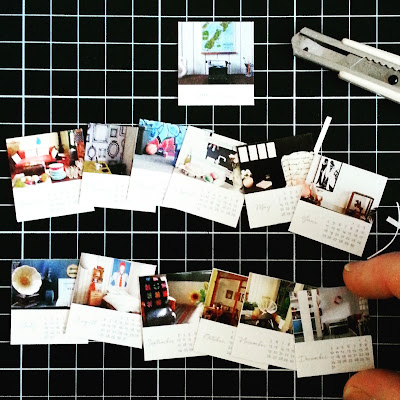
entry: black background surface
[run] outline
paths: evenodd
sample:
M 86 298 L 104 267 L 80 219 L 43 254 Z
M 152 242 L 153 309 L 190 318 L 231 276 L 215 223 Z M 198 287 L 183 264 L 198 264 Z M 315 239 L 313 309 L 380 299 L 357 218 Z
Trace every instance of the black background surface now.
M 389 176 L 387 188 L 364 253 L 365 258 L 390 240 L 394 228 L 384 221 L 388 215 L 396 218 L 395 201 L 400 199 L 399 138 L 399 105 L 340 81 L 335 74 L 293 57 L 290 40 L 294 33 L 306 26 L 339 39 L 347 37 L 400 55 L 400 3 L 369 0 L 336 1 L 224 0 L 102 0 L 1 0 L 0 5 L 0 221 L 1 259 L 0 276 L 0 396 L 7 399 L 125 399 L 229 398 L 236 399 L 338 399 L 349 374 L 297 379 L 294 372 L 273 367 L 267 372 L 210 357 L 144 363 L 142 350 L 93 342 L 86 346 L 9 346 L 10 311 L 10 274 L 12 258 L 77 258 L 82 251 L 158 264 L 160 273 L 205 269 L 215 267 L 246 274 L 251 271 L 314 285 L 333 286 L 342 285 L 342 267 L 353 256 L 287 232 L 288 224 L 249 231 L 245 208 L 238 228 L 234 229 L 173 210 L 159 209 L 156 214 L 98 209 L 93 213 L 16 224 L 5 146 L 5 138 L 86 126 L 87 122 L 132 124 L 144 118 L 214 129 L 217 133 L 248 142 L 271 140 L 297 133 L 318 132 L 326 115 L 332 116 L 333 120 L 323 147 L 323 155 Z M 214 19 L 255 21 L 255 107 L 177 107 L 177 21 L 210 20 Z M 399 301 L 370 301 L 376 366 L 396 369 L 400 358 L 398 339 Z M 390 250 L 400 249 L 398 239 Z

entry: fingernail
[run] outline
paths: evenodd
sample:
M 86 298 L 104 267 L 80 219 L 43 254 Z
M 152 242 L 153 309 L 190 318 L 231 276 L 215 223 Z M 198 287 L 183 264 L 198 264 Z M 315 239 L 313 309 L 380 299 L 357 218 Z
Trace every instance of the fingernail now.
M 358 388 L 352 387 L 347 387 L 349 388 L 345 388 L 343 395 L 343 400 L 374 400 L 372 396 L 362 390 Z
M 353 268 L 351 263 L 349 263 L 345 265 L 344 268 L 346 271 L 350 272 Z

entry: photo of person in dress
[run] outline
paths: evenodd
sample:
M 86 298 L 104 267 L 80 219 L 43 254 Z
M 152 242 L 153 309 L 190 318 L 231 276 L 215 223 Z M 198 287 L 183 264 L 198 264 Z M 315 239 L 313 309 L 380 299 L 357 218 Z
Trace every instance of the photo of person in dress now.
M 333 192 L 339 175 L 342 164 L 336 160 L 330 159 L 326 157 L 323 157 L 320 164 L 320 169 L 315 182 L 316 186 L 320 188 L 328 191 Z

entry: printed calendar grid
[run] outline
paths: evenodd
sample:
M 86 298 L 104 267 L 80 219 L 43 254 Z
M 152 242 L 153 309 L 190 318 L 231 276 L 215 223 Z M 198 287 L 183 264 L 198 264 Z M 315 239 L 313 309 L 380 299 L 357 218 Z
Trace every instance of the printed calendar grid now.
M 387 132 L 397 124 L 394 104 L 341 82 L 337 78 L 313 65 L 295 59 L 292 64 L 291 45 L 281 38 L 285 30 L 279 28 L 279 23 L 286 23 L 286 40 L 303 26 L 320 22 L 322 31 L 339 39 L 346 36 L 399 54 L 399 41 L 387 34 L 378 37 L 378 27 L 398 19 L 400 12 L 395 5 L 386 6 L 375 1 L 362 2 L 354 1 L 344 7 L 332 1 L 307 3 L 301 0 L 284 5 L 279 2 L 258 2 L 253 6 L 246 0 L 231 2 L 238 20 L 254 20 L 257 30 L 268 20 L 264 37 L 256 37 L 256 54 L 263 54 L 256 62 L 256 112 L 236 107 L 236 117 L 227 111 L 231 121 L 221 115 L 219 107 L 206 107 L 206 111 L 170 106 L 175 99 L 170 82 L 175 73 L 176 57 L 166 65 L 161 53 L 175 48 L 176 42 L 166 35 L 165 27 L 178 21 L 226 18 L 220 17 L 221 3 L 217 0 L 205 2 L 209 12 L 205 15 L 192 0 L 178 2 L 179 12 L 169 11 L 165 1 L 130 1 L 122 3 L 119 16 L 111 2 L 96 2 L 104 10 L 93 9 L 86 11 L 84 1 L 71 2 L 60 12 L 58 2 L 50 2 L 47 8 L 26 0 L 0 7 L 3 18 L 15 18 L 21 22 L 21 40 L 0 38 L 0 46 L 21 46 L 19 66 L 0 67 L 0 74 L 19 73 L 20 94 L 0 87 L 0 96 L 8 113 L 0 113 L 0 127 L 3 138 L 85 125 L 88 121 L 87 105 L 91 102 L 104 101 L 104 111 L 99 110 L 98 122 L 132 123 L 146 112 L 146 96 L 153 118 L 166 121 L 181 120 L 202 127 L 210 127 L 223 134 L 247 141 L 269 139 L 294 133 L 295 125 L 298 133 L 318 130 L 329 111 L 336 111 L 323 150 L 336 158 L 377 171 L 400 152 L 397 144 L 380 136 L 377 132 Z M 143 261 L 156 261 L 162 272 L 193 269 L 200 264 L 226 268 L 229 262 L 234 272 L 247 273 L 251 270 L 293 280 L 307 277 L 311 285 L 318 279 L 325 285 L 333 286 L 340 280 L 342 265 L 348 261 L 346 254 L 297 237 L 294 241 L 286 226 L 249 231 L 245 206 L 239 227 L 235 230 L 210 222 L 202 221 L 182 213 L 177 230 L 166 229 L 168 211 L 158 209 L 146 232 L 144 218 L 137 213 L 116 213 L 112 210 L 96 211 L 95 218 L 83 215 L 20 224 L 15 224 L 9 188 L 8 167 L 3 143 L 0 154 L 2 169 L 0 183 L 3 195 L 1 212 L 6 222 L 1 233 L 9 245 L 0 261 L 2 269 L 0 288 L 6 300 L 10 289 L 10 259 L 29 257 L 31 252 L 40 257 L 77 257 L 89 241 L 98 240 L 99 253 L 120 257 L 107 246 L 122 235 L 134 242 L 137 235 L 145 242 L 150 235 L 156 238 L 152 251 L 136 257 L 135 248 L 124 246 L 125 257 Z M 305 398 L 315 396 L 326 399 L 340 398 L 342 387 L 348 375 L 312 378 L 313 385 L 306 384 L 304 380 L 296 380 L 293 372 L 272 368 L 266 373 L 220 360 L 208 358 L 142 363 L 140 350 L 123 349 L 102 343 L 65 347 L 73 350 L 68 356 L 62 346 L 9 346 L 9 311 L 6 301 L 0 313 L 3 326 L 0 345 L 8 355 L 0 368 L 0 376 L 8 378 L 9 385 L 0 396 L 4 398 L 27 398 L 33 378 L 41 391 L 30 395 L 40 398 L 110 398 L 110 381 L 119 370 L 127 384 L 117 398 L 166 398 L 217 397 Z M 107 47 L 124 43 L 119 41 L 80 41 L 80 27 L 90 18 L 104 20 L 104 34 L 112 17 L 131 19 L 131 55 L 141 55 L 145 46 L 150 55 L 154 46 L 157 50 L 155 68 L 142 68 L 138 58 L 134 59 L 128 69 L 83 68 L 79 60 L 84 47 L 76 46 L 77 42 L 89 46 L 104 45 L 103 59 L 107 60 Z M 383 331 L 398 314 L 393 302 L 370 302 L 371 315 L 376 321 L 374 343 L 376 363 L 396 367 L 388 361 L 388 354 L 396 351 L 396 339 Z M 49 17 L 56 15 L 76 22 L 76 40 L 60 42 L 54 38 L 53 19 L 49 18 L 49 40 L 26 40 L 26 17 Z M 385 222 L 386 216 L 396 217 L 395 196 L 384 194 L 387 199 L 381 209 L 365 253 L 370 254 L 390 240 L 393 230 Z M 27 66 L 24 49 L 32 44 L 40 46 L 49 43 L 49 66 L 44 68 Z M 113 95 L 107 87 L 107 77 L 112 80 L 114 73 L 131 74 L 131 95 Z M 76 94 L 56 96 L 57 76 L 60 72 L 76 73 Z M 52 51 L 75 44 L 77 53 L 75 67 L 53 64 Z M 80 93 L 88 75 L 97 72 L 104 74 L 104 94 L 97 96 Z M 156 39 L 146 44 L 135 39 L 134 25 L 154 20 L 158 29 Z M 49 73 L 49 92 L 36 95 L 30 93 L 29 72 Z M 158 77 L 157 87 L 140 94 L 134 92 L 137 73 L 153 73 Z M 136 105 L 133 111 L 115 119 L 107 104 L 118 100 Z M 167 239 L 183 241 L 183 250 L 174 264 L 169 255 L 164 258 Z M 71 101 L 76 111 L 74 121 L 60 114 L 56 100 Z M 192 237 L 204 239 L 212 247 L 204 258 L 193 252 L 194 242 Z M 226 256 L 221 250 L 227 238 L 237 240 L 237 258 Z M 358 121 L 350 116 L 351 110 L 360 113 L 364 106 L 370 108 L 376 118 Z M 82 381 L 95 376 L 105 382 L 92 392 L 82 388 Z M 360 18 L 368 23 L 375 22 L 375 37 L 365 39 Z M 229 394 L 218 385 L 218 380 L 233 378 L 239 382 Z M 37 120 L 32 119 L 32 101 L 44 101 L 46 107 Z M 56 375 L 52 374 L 67 374 L 64 392 L 55 394 Z M 193 381 L 200 373 L 210 384 L 193 392 Z M 138 386 L 138 380 L 150 377 L 156 389 L 146 391 Z M 260 244 L 267 257 L 249 251 L 249 240 Z M 121 231 L 111 222 L 116 215 L 128 216 Z M 362 144 L 354 138 L 367 128 L 371 143 Z M 391 176 L 386 190 L 398 192 L 398 176 Z M 290 244 L 294 259 L 287 257 L 286 248 L 274 248 L 279 241 Z M 291 117 L 287 119 L 275 116 L 281 102 Z M 48 252 L 43 255 L 36 249 L 44 239 L 49 241 Z M 166 380 L 174 374 L 180 389 L 168 387 Z M 316 110 L 321 115 L 320 121 L 304 118 Z M 60 238 L 68 243 L 69 249 L 61 255 Z M 94 357 L 91 366 L 84 365 L 84 354 Z M 277 78 L 292 75 L 288 85 Z M 311 82 L 308 94 L 300 82 Z M 66 361 L 58 365 L 56 359 L 61 353 Z M 333 33 L 331 25 L 339 22 L 339 26 Z M 161 83 L 164 78 L 168 89 L 166 93 Z M 390 250 L 399 248 L 395 241 Z M 119 355 L 109 358 L 110 351 Z M 365 165 L 363 155 L 370 157 Z M 311 111 L 305 114 L 308 103 Z M 89 220 L 91 227 L 84 229 Z M 262 384 L 253 384 L 258 379 Z

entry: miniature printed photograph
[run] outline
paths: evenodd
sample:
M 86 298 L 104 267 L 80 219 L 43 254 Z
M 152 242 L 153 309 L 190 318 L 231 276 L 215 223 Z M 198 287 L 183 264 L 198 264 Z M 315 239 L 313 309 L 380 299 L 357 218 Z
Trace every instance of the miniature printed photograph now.
M 293 331 L 296 343 L 305 342 L 303 327 L 304 323 L 311 324 L 313 337 L 313 340 L 322 340 L 361 336 L 370 334 L 369 325 L 368 301 L 364 298 L 360 298 L 354 295 L 345 287 L 339 287 L 335 288 L 326 288 L 312 289 L 307 291 L 309 314 L 303 315 L 296 292 L 292 292 L 290 296 L 290 305 L 293 322 Z
M 84 143 L 83 134 L 81 129 L 73 130 L 36 135 L 7 139 L 7 152 L 11 175 L 12 185 L 14 189 L 63 182 L 76 179 L 81 179 L 83 169 L 84 151 Z
M 241 174 L 245 194 L 286 187 L 300 185 L 305 182 L 313 157 L 312 149 L 314 145 L 311 133 L 276 140 L 273 142 L 261 143 L 245 146 L 239 146 L 238 150 Z
M 137 128 L 128 126 L 96 124 L 91 123 L 88 127 L 86 138 L 86 146 L 84 166 L 83 172 L 102 174 L 130 175 L 131 171 L 136 140 L 137 132 Z
M 65 327 L 70 306 L 78 267 L 78 260 L 66 259 L 49 260 L 34 259 L 12 261 L 11 289 L 11 344 L 84 343 L 88 341 L 63 334 Z
M 207 296 L 205 300 L 202 318 L 208 320 L 236 327 L 239 322 L 240 313 L 245 302 L 246 288 L 248 277 L 214 269 L 209 284 Z
M 301 194 L 301 200 L 316 206 L 320 207 L 364 221 L 371 224 L 373 223 L 375 211 L 379 204 L 383 191 L 384 185 L 380 182 L 383 177 L 337 161 L 323 156 L 321 156 L 317 170 L 314 176 L 310 178 L 311 183 L 304 183 Z
M 203 311 L 211 271 L 203 271 L 201 272 L 169 273 L 170 274 L 144 277 L 140 277 L 141 301 L 143 323 L 143 327 L 147 327 L 165 325 L 172 325 L 198 323 Z
M 179 105 L 239 105 L 243 104 L 254 105 L 254 22 L 215 21 L 199 22 L 178 22 L 178 99 Z

